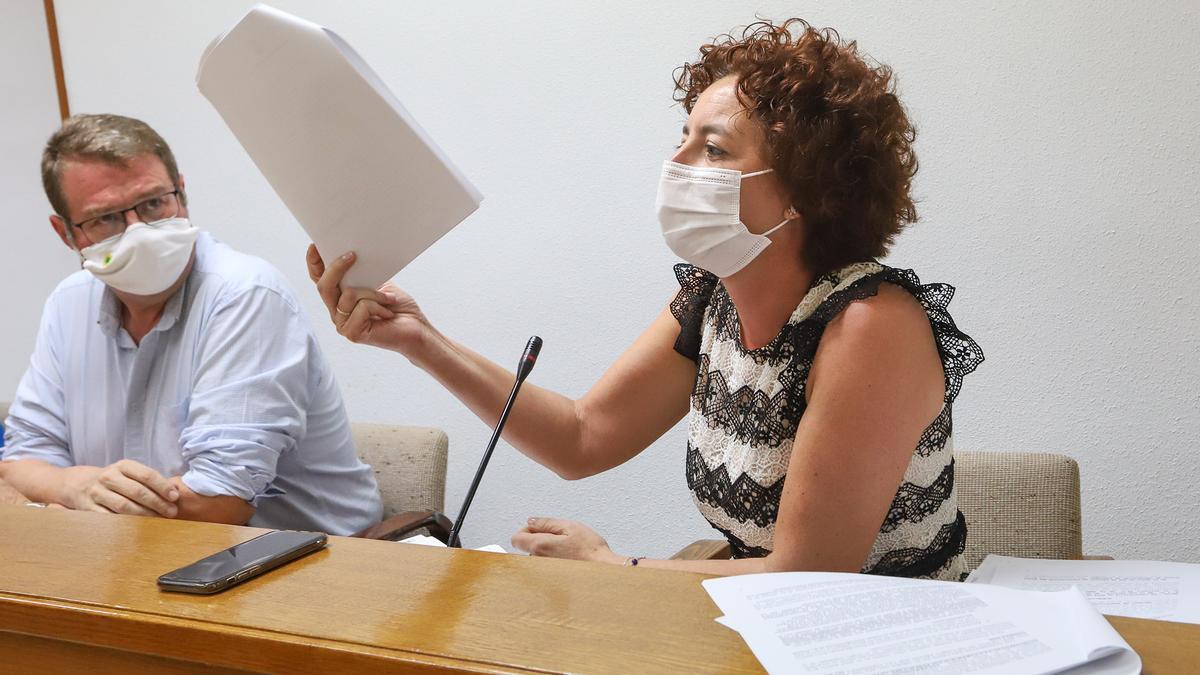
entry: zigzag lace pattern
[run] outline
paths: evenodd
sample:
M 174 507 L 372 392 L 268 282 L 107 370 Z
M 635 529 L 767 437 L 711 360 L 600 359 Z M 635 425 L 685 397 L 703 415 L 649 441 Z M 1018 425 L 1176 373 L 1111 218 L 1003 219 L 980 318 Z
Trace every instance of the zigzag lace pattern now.
M 929 577 L 948 565 L 954 557 L 961 555 L 965 548 L 967 528 L 963 514 L 959 511 L 955 520 L 942 526 L 927 547 L 910 547 L 894 549 L 882 556 L 878 562 L 868 569 L 864 569 L 863 573 L 900 577 Z
M 719 429 L 740 441 L 759 447 L 776 447 L 793 439 L 806 406 L 803 396 L 796 397 L 794 388 L 785 386 L 773 396 L 746 384 L 732 391 L 723 373 L 710 367 L 708 354 L 701 354 L 697 381 L 692 394 L 692 408 L 700 414 L 710 429 Z M 787 377 L 787 372 L 780 374 L 780 381 Z
M 767 527 L 775 524 L 784 481 L 783 477 L 768 486 L 763 486 L 744 473 L 740 474 L 736 480 L 731 480 L 729 474 L 724 465 L 720 465 L 710 471 L 699 451 L 689 443 L 685 463 L 687 484 L 696 499 L 720 509 L 737 521 L 753 523 L 759 527 Z
M 903 482 L 898 490 L 881 527 L 881 532 L 892 532 L 902 524 L 921 522 L 938 511 L 943 503 L 953 494 L 954 482 L 954 468 L 952 458 L 935 481 L 926 487 L 909 482 Z
M 952 406 L 948 402 L 943 407 L 939 414 L 924 431 L 915 450 L 916 454 L 921 457 L 928 457 L 945 448 L 952 434 Z
M 748 545 L 728 529 L 713 524 L 712 527 L 719 532 L 729 541 L 731 548 L 731 559 L 757 558 L 765 557 L 771 552 L 764 548 Z

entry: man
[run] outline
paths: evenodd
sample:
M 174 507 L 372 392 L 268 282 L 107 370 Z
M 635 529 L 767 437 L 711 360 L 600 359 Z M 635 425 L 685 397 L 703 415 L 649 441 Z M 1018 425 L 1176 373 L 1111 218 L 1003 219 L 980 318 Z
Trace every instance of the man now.
M 30 499 L 76 509 L 349 534 L 380 521 L 382 508 L 372 470 L 357 459 L 339 390 L 297 302 L 280 274 L 264 261 L 234 251 L 189 223 L 184 181 L 166 142 L 144 122 L 115 115 L 76 115 L 50 138 L 42 156 L 43 187 L 55 212 L 49 220 L 63 243 L 79 255 L 82 268 L 59 285 L 46 303 L 33 357 L 11 407 L 0 476 Z

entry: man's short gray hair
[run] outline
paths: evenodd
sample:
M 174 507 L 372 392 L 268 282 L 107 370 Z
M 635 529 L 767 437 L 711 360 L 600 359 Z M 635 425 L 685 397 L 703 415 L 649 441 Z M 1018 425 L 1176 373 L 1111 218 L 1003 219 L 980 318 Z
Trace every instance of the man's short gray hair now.
M 151 153 L 161 160 L 173 185 L 179 187 L 178 169 L 172 152 L 161 136 L 145 123 L 137 119 L 111 114 L 81 114 L 69 117 L 49 139 L 43 152 L 41 166 L 43 187 L 53 208 L 58 215 L 69 220 L 67 203 L 60 184 L 63 163 L 72 159 L 97 159 L 111 164 L 124 165 L 135 158 Z M 180 193 L 181 203 L 185 197 Z

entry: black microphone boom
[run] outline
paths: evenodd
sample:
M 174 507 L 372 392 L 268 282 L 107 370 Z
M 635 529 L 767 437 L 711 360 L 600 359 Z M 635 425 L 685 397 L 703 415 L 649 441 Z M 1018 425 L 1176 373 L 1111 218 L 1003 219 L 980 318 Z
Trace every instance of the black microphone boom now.
M 485 470 L 496 445 L 521 386 L 534 367 L 542 345 L 542 338 L 533 335 L 528 342 L 517 368 L 514 384 L 480 463 L 447 541 L 448 547 L 461 548 L 461 543 L 459 535 L 467 513 Z

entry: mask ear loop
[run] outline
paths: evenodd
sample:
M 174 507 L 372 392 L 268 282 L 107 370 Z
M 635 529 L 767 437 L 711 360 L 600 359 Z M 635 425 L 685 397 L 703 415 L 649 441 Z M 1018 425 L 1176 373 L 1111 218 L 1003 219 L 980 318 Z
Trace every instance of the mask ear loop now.
M 66 237 L 73 250 L 77 253 L 80 261 L 80 270 L 85 269 L 85 258 L 76 241 L 74 235 L 73 226 L 64 217 L 63 221 L 65 228 Z
M 794 207 L 789 206 L 785 213 L 785 220 L 758 236 L 766 237 L 773 233 L 795 218 L 797 218 L 799 214 L 795 211 Z M 741 174 L 741 179 L 744 179 L 773 172 L 772 167 L 759 171 Z
M 782 222 L 758 236 L 768 237 L 771 234 L 778 230 L 793 220 L 792 218 L 785 218 Z
M 749 173 L 744 173 L 740 175 L 740 178 L 744 180 L 744 179 L 773 172 L 774 170 L 770 168 L 758 171 Z
M 781 222 L 760 235 L 761 236 L 766 237 L 778 230 L 791 221 L 799 218 L 799 214 L 794 207 L 790 206 L 784 212 L 785 219 Z

